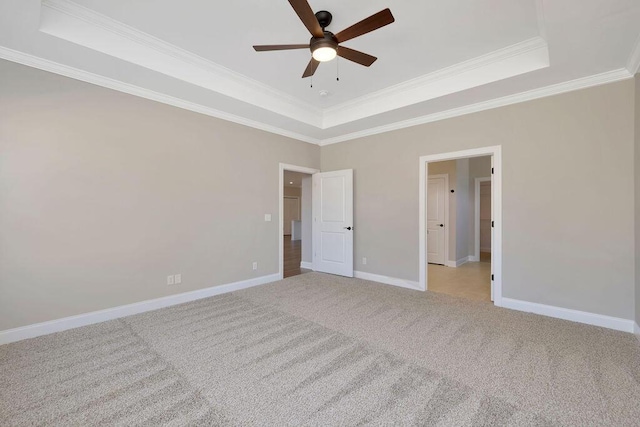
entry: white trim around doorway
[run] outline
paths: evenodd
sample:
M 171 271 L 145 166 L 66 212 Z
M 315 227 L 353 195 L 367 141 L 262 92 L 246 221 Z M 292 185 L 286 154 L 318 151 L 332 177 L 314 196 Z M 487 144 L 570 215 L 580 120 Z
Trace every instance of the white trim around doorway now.
M 474 202 L 475 206 L 474 219 L 474 240 L 474 248 L 475 254 L 472 258 L 470 255 L 470 261 L 480 261 L 480 195 L 480 187 L 482 182 L 490 182 L 492 177 L 482 177 L 480 178 L 475 178 L 475 189 Z
M 284 207 L 283 209 L 284 191 L 284 170 L 303 173 L 312 175 L 321 171 L 320 170 L 312 168 L 282 163 L 279 163 L 279 196 L 278 203 L 279 207 L 278 220 L 279 224 L 278 231 L 279 258 L 278 265 L 278 276 L 281 281 L 283 278 L 283 269 L 284 255 L 283 248 L 284 238 L 283 234 L 284 228 L 283 217 Z
M 494 291 L 494 304 L 502 307 L 502 195 L 501 146 L 487 147 L 439 154 L 420 156 L 419 161 L 419 285 L 421 290 L 426 290 L 428 284 L 426 228 L 426 214 L 428 163 L 433 162 L 485 156 L 493 156 L 493 165 L 494 169 L 492 187 L 492 219 L 494 223 L 494 232 L 492 242 L 492 273 L 494 277 L 493 287 Z

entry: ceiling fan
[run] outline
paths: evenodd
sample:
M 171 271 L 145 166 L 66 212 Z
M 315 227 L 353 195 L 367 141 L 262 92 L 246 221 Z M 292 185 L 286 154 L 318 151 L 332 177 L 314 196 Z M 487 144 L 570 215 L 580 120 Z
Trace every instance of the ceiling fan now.
M 307 0 L 288 0 L 292 7 L 313 37 L 308 44 L 272 45 L 257 45 L 253 46 L 256 51 L 272 51 L 310 48 L 312 57 L 301 78 L 312 76 L 321 62 L 329 61 L 338 56 L 365 66 L 370 66 L 377 58 L 362 52 L 339 45 L 341 43 L 378 29 L 394 22 L 395 20 L 389 9 L 385 9 L 355 24 L 334 35 L 332 32 L 324 30 L 332 22 L 332 14 L 327 11 L 320 11 L 314 14 Z

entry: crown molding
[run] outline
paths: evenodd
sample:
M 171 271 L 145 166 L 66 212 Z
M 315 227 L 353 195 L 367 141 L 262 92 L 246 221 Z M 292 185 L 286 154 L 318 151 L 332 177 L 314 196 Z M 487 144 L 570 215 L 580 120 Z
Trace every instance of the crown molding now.
M 67 77 L 93 84 L 125 93 L 214 117 L 271 133 L 317 145 L 321 142 L 317 139 L 235 115 L 181 99 L 102 76 L 55 62 L 28 54 L 0 46 L 0 58 Z
M 626 67 L 629 73 L 633 75 L 637 74 L 640 70 L 640 34 L 635 43 L 632 51 L 627 62 L 627 66 Z
M 325 146 L 337 143 L 392 131 L 478 112 L 560 94 L 628 79 L 634 76 L 625 68 L 573 80 L 491 100 L 407 120 L 335 137 L 321 140 L 319 146 Z
M 194 84 L 307 124 L 321 128 L 322 122 L 322 110 L 283 92 L 164 41 L 69 0 L 43 0 L 41 4 L 41 20 L 40 31 L 130 62 L 163 74 Z
M 544 5 L 543 0 L 535 0 L 535 6 L 537 18 L 537 22 L 538 30 L 540 37 L 546 41 L 547 39 L 546 23 L 546 19 L 544 11 Z
M 389 111 L 536 70 L 549 66 L 548 45 L 542 37 L 536 37 L 472 59 L 323 110 L 276 89 L 228 69 L 208 60 L 69 0 L 42 0 L 40 31 L 219 93 L 315 127 L 319 129 L 326 129 Z
M 549 66 L 548 44 L 540 36 L 527 40 L 416 78 L 383 89 L 326 109 L 324 111 L 323 129 L 325 129 L 432 99 L 536 70 Z
M 611 71 L 508 96 L 419 117 L 386 125 L 325 139 L 318 139 L 245 118 L 181 99 L 102 76 L 18 51 L 0 46 L 0 58 L 121 92 L 210 116 L 301 141 L 317 145 L 324 146 L 419 125 L 537 99 L 632 78 L 634 76 L 625 68 Z

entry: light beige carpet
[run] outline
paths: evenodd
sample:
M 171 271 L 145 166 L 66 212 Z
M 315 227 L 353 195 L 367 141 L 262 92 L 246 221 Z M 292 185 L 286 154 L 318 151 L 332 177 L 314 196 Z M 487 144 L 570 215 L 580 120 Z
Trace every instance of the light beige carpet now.
M 631 426 L 640 424 L 640 345 L 632 335 L 493 307 L 489 303 L 467 301 L 443 295 L 412 291 L 360 280 L 310 273 L 272 284 L 0 347 L 0 425 L 389 425 L 528 425 Z

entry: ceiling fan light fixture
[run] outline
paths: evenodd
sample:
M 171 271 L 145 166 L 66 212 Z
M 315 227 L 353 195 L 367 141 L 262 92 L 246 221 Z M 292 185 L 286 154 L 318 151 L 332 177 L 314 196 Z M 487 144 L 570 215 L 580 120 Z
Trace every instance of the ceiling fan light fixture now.
M 312 57 L 319 62 L 325 62 L 333 60 L 337 55 L 337 51 L 338 45 L 334 38 L 333 34 L 326 32 L 324 38 L 316 38 L 311 40 L 310 44 L 310 48 L 312 53 Z
M 313 51 L 312 55 L 314 59 L 320 62 L 325 62 L 333 60 L 337 55 L 337 51 L 332 47 L 320 47 Z

